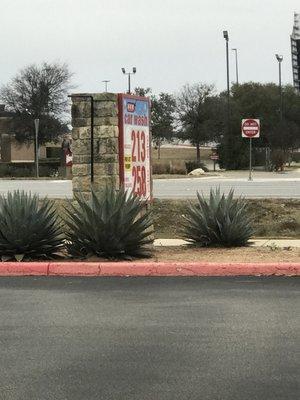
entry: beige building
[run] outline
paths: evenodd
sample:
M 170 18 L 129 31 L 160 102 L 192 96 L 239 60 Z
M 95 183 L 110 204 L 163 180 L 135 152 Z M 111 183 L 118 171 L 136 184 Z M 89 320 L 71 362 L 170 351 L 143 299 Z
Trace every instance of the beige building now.
M 13 118 L 14 114 L 5 110 L 5 106 L 0 103 L 0 162 L 11 163 L 23 163 L 34 162 L 35 158 L 35 154 L 34 143 L 21 144 L 15 139 L 13 131 Z M 55 158 L 59 158 L 60 156 L 61 143 L 59 142 L 57 143 L 47 143 L 39 147 L 39 159 Z

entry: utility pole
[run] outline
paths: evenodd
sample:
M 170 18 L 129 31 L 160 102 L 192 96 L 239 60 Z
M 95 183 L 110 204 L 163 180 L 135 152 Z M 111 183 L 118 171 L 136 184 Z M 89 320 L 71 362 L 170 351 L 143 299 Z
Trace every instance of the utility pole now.
M 109 80 L 105 80 L 101 81 L 105 84 L 105 92 L 109 91 L 108 90 L 108 83 L 111 81 Z

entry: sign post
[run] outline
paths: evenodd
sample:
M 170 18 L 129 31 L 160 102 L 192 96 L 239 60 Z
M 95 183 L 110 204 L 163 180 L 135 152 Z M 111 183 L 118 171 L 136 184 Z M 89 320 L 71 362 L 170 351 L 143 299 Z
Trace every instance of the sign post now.
M 120 182 L 124 189 L 135 194 L 145 201 L 151 200 L 152 196 L 151 173 L 150 159 L 151 153 L 150 120 L 150 103 L 148 98 L 124 94 L 119 94 L 119 150 L 120 172 Z
M 258 119 L 243 119 L 242 122 L 241 129 L 242 133 L 242 137 L 245 137 L 250 139 L 249 158 L 249 179 L 247 180 L 251 181 L 253 180 L 252 175 L 252 139 L 255 138 L 259 138 L 260 134 L 260 120 Z
M 40 120 L 38 119 L 34 119 L 35 129 L 35 152 L 36 170 L 36 178 L 39 178 L 39 145 L 38 140 L 39 128 L 39 124 Z
M 214 166 L 214 173 L 216 170 L 216 161 L 220 160 L 219 159 L 219 157 L 217 153 L 216 152 L 215 150 L 214 152 L 210 157 L 211 160 L 213 160 Z

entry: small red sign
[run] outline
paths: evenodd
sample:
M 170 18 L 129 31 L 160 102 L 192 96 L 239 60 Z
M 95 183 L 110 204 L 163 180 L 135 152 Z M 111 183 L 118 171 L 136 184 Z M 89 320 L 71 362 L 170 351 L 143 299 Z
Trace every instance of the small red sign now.
M 133 103 L 127 103 L 127 111 L 130 112 L 135 112 L 135 104 Z
M 258 119 L 243 119 L 242 122 L 241 131 L 242 129 L 242 137 L 251 138 L 258 138 L 260 134 L 260 120 Z

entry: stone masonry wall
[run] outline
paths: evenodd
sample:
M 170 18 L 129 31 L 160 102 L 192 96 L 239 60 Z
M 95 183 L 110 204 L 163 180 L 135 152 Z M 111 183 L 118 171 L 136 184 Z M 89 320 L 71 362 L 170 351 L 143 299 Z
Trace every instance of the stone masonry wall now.
M 119 138 L 118 119 L 118 98 L 117 94 L 109 93 L 102 93 L 98 94 L 91 94 L 94 99 L 94 179 L 93 188 L 97 191 L 106 186 L 107 184 L 112 185 L 117 189 L 119 188 L 119 153 L 118 142 Z M 84 195 L 88 195 L 91 190 L 90 173 L 91 169 L 90 166 L 91 158 L 90 154 L 91 146 L 91 131 L 90 127 L 91 121 L 91 102 L 90 98 L 82 98 L 75 94 L 72 97 L 72 140 L 73 162 L 72 172 L 73 176 L 73 193 L 81 191 Z

